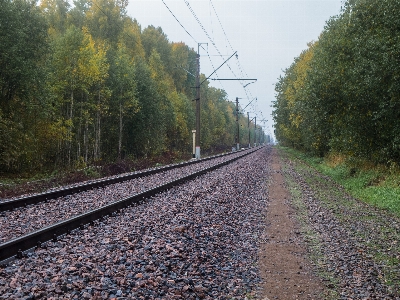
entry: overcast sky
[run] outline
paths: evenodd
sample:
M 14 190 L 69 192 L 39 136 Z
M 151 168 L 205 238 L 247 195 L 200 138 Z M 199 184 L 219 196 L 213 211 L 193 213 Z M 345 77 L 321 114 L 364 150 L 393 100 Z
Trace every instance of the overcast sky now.
M 204 49 L 200 48 L 200 55 L 201 73 L 208 76 L 237 50 L 238 58 L 233 57 L 211 78 L 256 78 L 257 82 L 249 84 L 246 88 L 242 86 L 252 81 L 211 81 L 211 85 L 225 90 L 230 100 L 240 97 L 239 102 L 242 108 L 257 97 L 245 110 L 250 112 L 251 118 L 257 115 L 257 120 L 268 120 L 265 124 L 267 133 L 273 131 L 271 114 L 272 110 L 271 105 L 275 96 L 274 85 L 284 69 L 288 68 L 297 56 L 307 48 L 307 43 L 317 39 L 324 27 L 326 21 L 331 17 L 339 14 L 343 0 L 180 0 L 164 0 L 165 4 L 160 0 L 130 0 L 128 8 L 128 15 L 137 20 L 143 29 L 149 25 L 160 27 L 167 36 L 170 42 L 183 42 L 197 51 L 199 43 L 208 43 L 208 47 L 203 44 Z M 172 11 L 176 18 L 171 13 L 166 6 Z M 183 25 L 183 29 L 176 19 Z

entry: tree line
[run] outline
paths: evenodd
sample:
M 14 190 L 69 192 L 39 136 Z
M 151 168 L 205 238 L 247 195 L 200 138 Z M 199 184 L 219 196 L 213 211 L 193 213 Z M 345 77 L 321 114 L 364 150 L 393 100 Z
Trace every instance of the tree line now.
M 126 14 L 127 0 L 74 0 L 72 6 L 66 0 L 42 0 L 38 6 L 34 0 L 0 0 L 0 172 L 18 172 L 48 168 L 82 167 L 89 164 L 159 155 L 167 151 L 191 152 L 191 132 L 195 123 L 195 78 L 187 73 L 196 74 L 196 52 L 183 43 L 170 42 L 160 27 L 149 26 L 143 30 L 136 20 Z M 228 100 L 225 90 L 210 87 L 207 81 L 201 86 L 201 145 L 203 150 L 227 149 L 234 143 L 236 126 L 235 105 Z M 247 119 L 240 114 L 241 136 L 247 132 Z
M 400 163 L 400 1 L 380 0 L 349 0 L 344 3 L 340 14 L 327 21 L 324 29 L 317 40 L 308 44 L 308 48 L 301 53 L 279 79 L 276 85 L 276 99 L 273 105 L 276 136 L 280 143 L 317 155 L 322 156 L 332 153 L 339 153 L 349 157 L 365 159 L 373 162 L 392 165 Z

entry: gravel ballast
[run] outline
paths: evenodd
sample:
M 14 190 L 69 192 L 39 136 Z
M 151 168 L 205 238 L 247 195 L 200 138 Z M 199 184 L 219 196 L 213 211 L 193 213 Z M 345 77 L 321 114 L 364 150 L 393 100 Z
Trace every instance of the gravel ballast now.
M 4 242 L 58 222 L 114 202 L 131 195 L 136 194 L 155 187 L 165 182 L 179 178 L 230 159 L 244 153 L 240 152 L 210 160 L 170 170 L 144 177 L 138 178 L 123 182 L 67 196 L 54 199 L 25 207 L 16 208 L 12 211 L 0 212 L 0 243 Z
M 0 268 L 0 299 L 68 298 L 91 299 L 240 299 L 255 296 L 260 279 L 257 267 L 257 255 L 259 238 L 264 230 L 264 220 L 266 205 L 266 182 L 269 175 L 268 157 L 269 149 L 264 148 L 237 161 L 154 197 L 141 204 L 131 207 L 81 230 L 77 230 L 55 242 L 48 242 L 45 249 L 40 248 L 25 258 L 13 261 L 9 266 Z

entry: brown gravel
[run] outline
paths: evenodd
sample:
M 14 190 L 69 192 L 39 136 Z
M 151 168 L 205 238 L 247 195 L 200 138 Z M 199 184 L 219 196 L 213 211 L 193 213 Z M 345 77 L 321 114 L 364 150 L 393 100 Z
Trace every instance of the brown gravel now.
M 285 181 L 282 175 L 280 162 L 276 149 L 273 148 L 271 158 L 272 171 L 271 180 L 269 186 L 269 198 L 266 218 L 267 226 L 265 239 L 260 250 L 260 271 L 264 281 L 262 285 L 263 289 L 262 296 L 263 299 L 323 299 L 323 285 L 320 279 L 313 274 L 311 265 L 307 258 L 307 252 L 301 238 L 299 238 L 300 231 L 296 219 L 295 213 L 289 204 L 290 194 L 285 186 Z
M 233 163 L 156 196 L 139 205 L 124 210 L 119 214 L 81 230 L 77 230 L 55 242 L 49 242 L 45 249 L 38 249 L 26 258 L 13 261 L 9 266 L 0 269 L 0 299 L 135 299 L 249 299 L 255 296 L 260 279 L 257 266 L 258 238 L 264 230 L 263 218 L 266 206 L 265 183 L 269 175 L 267 161 L 268 151 L 263 149 Z
M 25 207 L 20 207 L 12 211 L 0 212 L 0 243 L 2 243 L 33 231 L 80 214 L 100 207 L 119 200 L 125 197 L 142 192 L 167 181 L 175 179 L 203 169 L 232 158 L 243 153 L 237 153 L 230 155 L 170 170 L 144 177 L 134 179 L 83 192 L 54 199 Z
M 342 188 L 312 169 L 281 155 L 280 163 L 276 152 L 267 147 L 233 163 L 153 197 L 138 205 L 126 209 L 115 215 L 49 243 L 25 257 L 0 268 L 0 299 L 222 299 L 263 299 L 325 299 L 326 292 L 336 290 L 335 299 L 345 300 L 400 299 L 397 286 L 389 286 L 387 279 L 400 275 L 399 266 L 378 259 L 381 255 L 394 260 L 400 258 L 398 243 L 400 239 L 399 218 L 372 208 L 348 196 Z M 318 265 L 307 257 L 312 253 L 308 233 L 304 231 L 305 223 L 315 234 L 320 253 Z M 301 219 L 299 208 L 295 205 L 294 198 L 302 202 L 305 217 Z M 312 274 L 329 274 L 335 281 L 325 281 Z

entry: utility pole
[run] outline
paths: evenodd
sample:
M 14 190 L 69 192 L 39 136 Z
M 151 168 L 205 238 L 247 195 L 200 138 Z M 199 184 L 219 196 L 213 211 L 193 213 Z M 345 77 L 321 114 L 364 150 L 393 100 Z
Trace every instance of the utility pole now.
M 247 112 L 248 118 L 248 133 L 249 131 L 248 136 L 249 134 L 248 139 L 248 148 L 251 148 L 250 139 L 250 125 L 249 112 Z M 257 98 L 255 98 L 251 100 L 243 109 L 244 110 L 255 100 L 257 100 Z M 254 82 L 252 82 L 247 84 L 243 87 L 245 87 L 250 84 Z
M 247 112 L 248 118 L 248 146 L 249 150 L 251 148 L 250 139 L 250 125 L 249 112 Z
M 200 55 L 199 51 L 201 43 L 198 43 L 198 51 L 196 59 L 197 64 L 196 81 L 196 125 L 195 144 L 195 157 L 196 159 L 200 159 Z
M 255 123 L 255 131 L 254 129 L 255 134 L 254 143 L 254 147 L 258 146 L 257 145 L 257 133 L 256 120 L 256 116 L 254 117 Z
M 236 97 L 236 116 L 237 132 L 236 146 L 237 152 L 240 148 L 239 133 L 239 99 L 240 98 Z
M 200 48 L 202 44 L 209 44 L 207 43 L 198 43 L 198 51 L 196 59 L 197 64 L 196 81 L 196 99 L 195 97 L 196 105 L 196 123 L 195 146 L 195 158 L 200 160 L 200 87 L 202 83 L 209 79 L 214 80 L 250 80 L 257 81 L 257 79 L 246 79 L 242 78 L 228 79 L 216 79 L 210 78 L 211 76 L 236 54 L 236 52 L 233 54 L 226 60 L 217 68 L 206 78 L 200 83 Z M 239 134 L 238 135 L 238 140 L 237 149 L 239 149 Z M 238 98 L 236 98 L 237 104 L 237 113 L 238 111 Z M 237 124 L 239 125 L 238 120 L 238 115 L 237 118 Z M 239 132 L 239 127 L 238 127 L 237 131 Z

